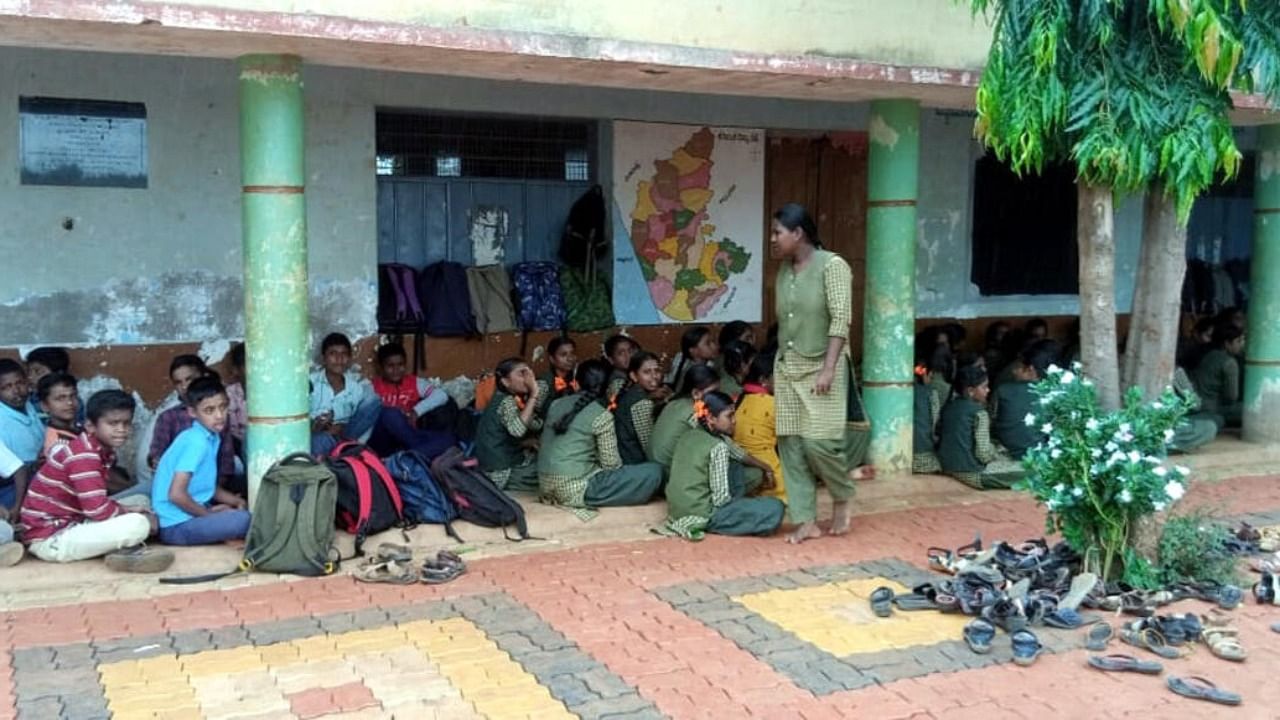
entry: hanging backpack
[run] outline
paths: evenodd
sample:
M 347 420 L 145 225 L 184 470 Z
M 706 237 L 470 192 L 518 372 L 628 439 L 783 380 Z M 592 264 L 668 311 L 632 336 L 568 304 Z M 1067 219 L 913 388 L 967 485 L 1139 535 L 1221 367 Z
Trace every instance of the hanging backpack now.
M 355 555 L 363 555 L 362 546 L 367 536 L 395 527 L 406 529 L 412 525 L 405 519 L 402 500 L 396 484 L 386 467 L 374 453 L 359 443 L 345 442 L 336 446 L 324 462 L 337 478 L 336 521 L 338 527 L 355 536 Z
M 405 333 L 422 331 L 426 319 L 420 301 L 418 286 L 418 271 L 408 265 L 398 264 L 380 264 L 378 268 L 379 280 L 378 288 L 379 296 L 377 315 L 379 330 L 385 333 Z
M 576 200 L 570 209 L 562 235 L 560 249 L 560 257 L 570 267 L 585 269 L 602 259 L 607 246 L 606 235 L 606 205 L 602 187 L 596 184 Z
M 467 458 L 459 448 L 452 448 L 431 462 L 431 472 L 457 510 L 459 519 L 484 527 L 502 528 L 505 538 L 517 542 L 529 538 L 524 511 L 520 504 L 508 496 L 499 488 L 479 469 L 477 461 L 473 458 Z M 446 533 L 462 542 L 450 524 L 446 523 Z M 507 528 L 515 525 L 517 537 L 511 537 Z
M 590 332 L 612 327 L 615 323 L 608 282 L 603 276 L 595 273 L 588 274 L 572 268 L 563 268 L 560 274 L 563 298 L 567 309 L 567 330 L 574 332 Z
M 517 264 L 512 268 L 512 282 L 517 300 L 520 328 L 525 331 L 541 331 L 562 329 L 566 321 L 566 311 L 559 280 L 559 267 L 554 262 L 526 262 Z
M 469 336 L 478 334 L 472 310 L 465 268 L 457 262 L 441 261 L 424 268 L 418 278 L 419 297 L 425 316 L 425 328 L 428 335 L 439 337 Z
M 497 333 L 510 332 L 517 329 L 515 313 L 512 298 L 512 286 L 506 269 L 502 264 L 475 267 L 470 267 L 465 270 L 470 296 L 471 306 L 479 333 Z
M 404 515 L 409 521 L 417 523 L 448 524 L 458 516 L 457 510 L 443 490 L 435 481 L 430 471 L 430 461 L 424 456 L 412 450 L 405 450 L 391 455 L 384 460 L 384 464 L 398 487 L 403 505 Z

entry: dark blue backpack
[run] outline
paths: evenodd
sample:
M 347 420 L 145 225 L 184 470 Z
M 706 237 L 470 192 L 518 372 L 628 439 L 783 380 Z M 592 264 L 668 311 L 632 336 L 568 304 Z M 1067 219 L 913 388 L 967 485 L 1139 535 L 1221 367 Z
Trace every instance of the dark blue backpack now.
M 406 519 L 418 523 L 447 524 L 459 516 L 457 510 L 430 472 L 430 460 L 411 449 L 395 453 L 384 459 L 383 463 L 398 486 Z
M 559 330 L 564 328 L 566 321 L 566 311 L 559 279 L 559 266 L 552 262 L 526 262 L 517 264 L 512 269 L 512 283 L 517 300 L 520 328 L 525 331 Z
M 425 328 L 428 335 L 440 337 L 479 335 L 473 314 L 465 269 L 460 263 L 443 261 L 425 267 L 418 278 L 421 305 L 426 317 Z

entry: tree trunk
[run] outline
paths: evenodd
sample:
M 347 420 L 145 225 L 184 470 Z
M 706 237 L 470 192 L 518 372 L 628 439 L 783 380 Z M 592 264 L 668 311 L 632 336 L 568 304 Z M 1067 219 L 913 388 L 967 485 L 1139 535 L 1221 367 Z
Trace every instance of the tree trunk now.
M 1155 185 L 1147 192 L 1144 204 L 1144 225 L 1140 259 L 1126 349 L 1123 373 L 1123 386 L 1140 386 L 1146 398 L 1155 399 L 1170 383 L 1175 369 L 1182 287 L 1186 266 L 1186 227 L 1177 221 L 1175 202 L 1162 186 Z
M 1120 408 L 1120 396 L 1115 305 L 1115 257 L 1112 191 L 1109 187 L 1082 184 L 1078 185 L 1079 288 L 1081 331 L 1081 360 L 1086 374 L 1094 383 L 1102 410 L 1111 411 Z

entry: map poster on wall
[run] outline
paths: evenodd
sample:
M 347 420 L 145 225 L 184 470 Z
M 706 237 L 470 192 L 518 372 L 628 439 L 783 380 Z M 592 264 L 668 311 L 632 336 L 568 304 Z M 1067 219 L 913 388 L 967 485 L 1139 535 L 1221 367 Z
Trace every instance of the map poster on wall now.
M 619 324 L 716 323 L 737 320 L 753 322 L 761 320 L 762 296 L 765 134 L 763 130 L 626 122 L 613 124 L 614 309 Z
M 32 97 L 22 97 L 19 102 L 20 120 L 19 126 L 21 183 L 25 185 L 45 185 L 146 188 L 148 168 L 145 106 L 141 103 Z

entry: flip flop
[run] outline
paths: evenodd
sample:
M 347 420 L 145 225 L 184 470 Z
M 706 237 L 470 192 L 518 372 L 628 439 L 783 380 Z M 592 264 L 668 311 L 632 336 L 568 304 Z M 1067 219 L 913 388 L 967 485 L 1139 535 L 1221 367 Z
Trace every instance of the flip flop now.
M 428 584 L 441 584 L 449 582 L 466 573 L 466 568 L 452 563 L 442 563 L 434 561 L 427 561 L 422 568 L 421 578 L 422 582 Z
M 1242 701 L 1241 696 L 1236 693 L 1220 689 L 1212 682 L 1202 677 L 1168 677 L 1167 684 L 1168 688 L 1175 693 L 1189 698 L 1208 701 L 1226 705 L 1239 705 Z
M 894 596 L 892 589 L 883 586 L 877 588 L 870 594 L 869 599 L 872 610 L 877 617 L 886 618 L 892 616 L 892 607 Z
M 976 618 L 965 626 L 963 633 L 964 640 L 973 652 L 979 654 L 987 654 L 991 649 L 991 644 L 996 634 L 996 627 L 986 620 L 981 618 Z
M 1012 634 L 1011 639 L 1013 654 L 1013 663 L 1025 667 L 1034 663 L 1043 650 L 1042 645 L 1033 632 L 1026 630 L 1018 630 Z
M 376 552 L 376 557 L 378 561 L 387 562 L 412 562 L 413 558 L 413 549 L 409 546 L 387 542 L 383 542 L 378 545 Z
M 1247 652 L 1239 642 L 1239 632 L 1236 628 L 1220 627 L 1210 627 L 1203 630 L 1203 639 L 1213 655 L 1222 659 L 1237 662 L 1243 662 L 1247 657 Z
M 1059 607 L 1077 611 L 1081 602 L 1097 584 L 1097 576 L 1092 573 L 1084 573 L 1071 578 L 1069 589 L 1062 597 L 1059 603 Z
M 1093 655 L 1088 657 L 1087 661 L 1090 666 L 1100 670 L 1111 672 L 1133 672 L 1156 675 L 1161 673 L 1164 669 L 1162 664 L 1158 662 L 1141 660 L 1129 655 L 1117 654 L 1105 655 L 1107 656 Z
M 1160 633 L 1150 627 L 1139 630 L 1127 628 L 1121 631 L 1120 636 L 1121 640 L 1128 644 L 1154 653 L 1166 659 L 1176 659 L 1181 657 L 1181 653 L 1169 645 Z
M 1111 625 L 1104 621 L 1099 621 L 1091 626 L 1087 634 L 1086 649 L 1097 652 L 1103 651 L 1114 636 L 1114 631 Z
M 1275 632 L 1280 633 L 1280 623 L 1275 623 L 1270 626 L 1272 631 Z
M 938 610 L 942 607 L 931 598 L 925 595 L 912 592 L 914 593 L 895 595 L 892 599 L 892 604 L 902 611 L 913 611 Z
M 1077 611 L 1060 607 L 1044 616 L 1043 622 L 1046 626 L 1059 629 L 1075 629 L 1081 627 L 1084 623 L 1084 619 Z
M 392 561 L 376 561 L 363 564 L 356 569 L 354 577 L 357 581 L 369 583 L 382 583 L 404 585 L 416 583 L 419 579 L 418 574 L 411 565 Z

